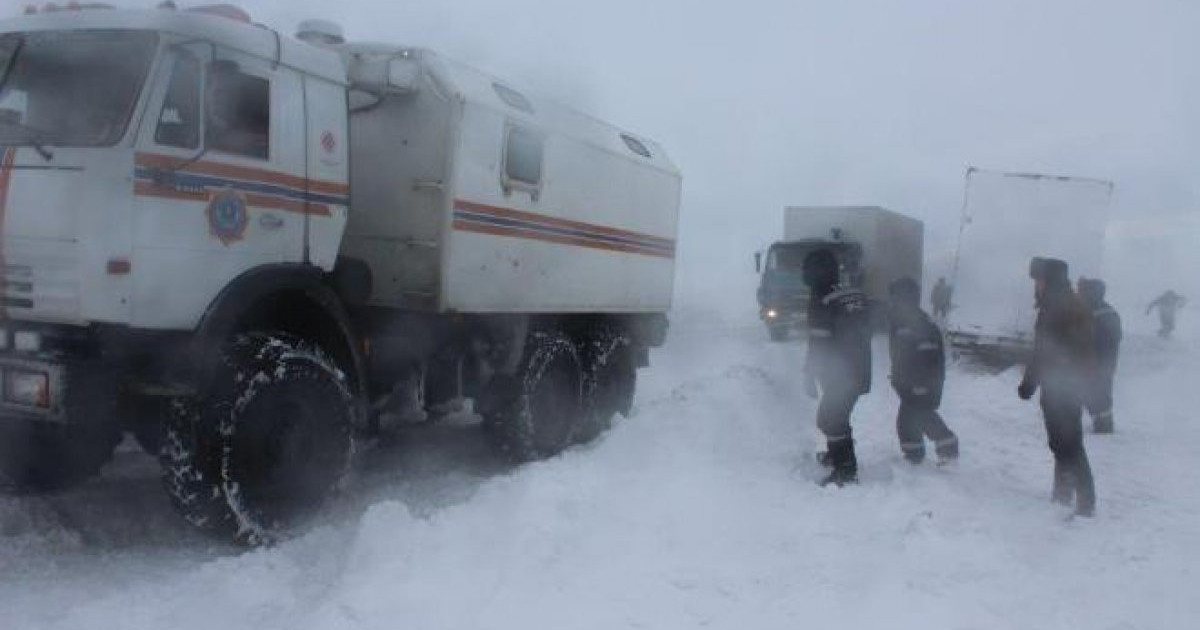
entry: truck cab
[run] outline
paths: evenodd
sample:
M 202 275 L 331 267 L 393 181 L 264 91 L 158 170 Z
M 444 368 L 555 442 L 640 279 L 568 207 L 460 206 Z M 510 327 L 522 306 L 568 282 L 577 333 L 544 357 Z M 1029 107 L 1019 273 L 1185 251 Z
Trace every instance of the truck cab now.
M 862 255 L 861 246 L 853 242 L 818 239 L 806 239 L 797 241 L 777 242 L 768 247 L 764 261 L 761 255 L 756 255 L 756 269 L 760 274 L 760 282 L 757 294 L 760 317 L 767 327 L 770 338 L 777 341 L 785 340 L 792 329 L 803 325 L 806 319 L 810 291 L 803 278 L 803 263 L 808 254 L 821 249 L 830 250 L 838 258 L 843 284 L 857 287 L 860 279 L 859 264 Z

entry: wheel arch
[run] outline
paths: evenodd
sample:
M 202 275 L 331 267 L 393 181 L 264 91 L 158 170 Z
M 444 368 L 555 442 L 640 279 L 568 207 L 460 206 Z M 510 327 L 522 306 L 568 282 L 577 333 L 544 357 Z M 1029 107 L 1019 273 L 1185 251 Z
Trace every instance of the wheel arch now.
M 367 396 L 366 362 L 362 346 L 350 316 L 338 295 L 325 281 L 326 274 L 315 266 L 299 264 L 280 264 L 257 267 L 244 273 L 228 284 L 208 307 L 194 336 L 192 354 L 196 375 L 201 385 L 206 382 L 216 365 L 225 342 L 238 333 L 253 330 L 279 330 L 316 342 L 337 361 L 340 368 L 344 370 L 360 407 L 358 413 L 364 413 Z

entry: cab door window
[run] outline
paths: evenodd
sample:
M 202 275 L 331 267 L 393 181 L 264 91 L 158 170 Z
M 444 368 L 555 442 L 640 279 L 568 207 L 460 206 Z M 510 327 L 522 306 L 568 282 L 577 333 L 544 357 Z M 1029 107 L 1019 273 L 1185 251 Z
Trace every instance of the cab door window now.
M 261 160 L 270 160 L 271 109 L 269 80 L 242 72 L 234 62 L 217 61 L 210 64 L 205 99 L 205 133 L 206 145 L 209 150 Z
M 155 142 L 160 145 L 185 149 L 198 149 L 200 138 L 201 84 L 201 64 L 197 58 L 189 54 L 181 54 L 175 58 L 171 77 L 160 113 L 155 133 Z

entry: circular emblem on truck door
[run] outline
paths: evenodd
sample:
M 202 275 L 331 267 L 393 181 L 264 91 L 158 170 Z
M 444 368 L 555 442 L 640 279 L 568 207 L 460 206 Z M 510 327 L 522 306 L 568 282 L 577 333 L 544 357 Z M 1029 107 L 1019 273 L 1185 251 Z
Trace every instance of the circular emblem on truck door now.
M 243 238 L 248 223 L 246 199 L 239 193 L 230 189 L 214 192 L 210 200 L 206 210 L 211 233 L 226 245 Z

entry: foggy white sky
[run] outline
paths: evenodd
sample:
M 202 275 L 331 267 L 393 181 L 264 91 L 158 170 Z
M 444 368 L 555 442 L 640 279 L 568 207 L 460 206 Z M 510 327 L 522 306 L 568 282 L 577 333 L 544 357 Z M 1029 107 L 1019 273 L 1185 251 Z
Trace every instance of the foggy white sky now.
M 707 283 L 702 267 L 739 286 L 753 282 L 750 252 L 778 236 L 783 205 L 855 203 L 886 205 L 927 221 L 927 255 L 952 250 L 966 165 L 1108 178 L 1117 182 L 1116 217 L 1194 215 L 1200 192 L 1194 172 L 1200 152 L 1200 3 L 1193 0 L 750 0 L 722 3 L 699 0 L 505 0 L 259 0 L 241 2 L 259 20 L 289 33 L 302 18 L 319 17 L 341 22 L 351 39 L 371 39 L 426 46 L 660 141 L 681 167 L 685 180 L 681 253 L 686 285 Z M 151 6 L 155 0 L 123 1 L 124 6 Z
M 1200 195 L 1194 171 L 1200 155 L 1200 3 L 1192 1 L 1018 0 L 859 0 L 706 2 L 691 0 L 572 2 L 560 0 L 345 0 L 270 0 L 249 5 L 258 17 L 289 29 L 306 16 L 340 21 L 350 37 L 403 42 L 432 48 L 661 141 L 681 167 L 685 180 L 681 254 L 684 286 L 730 282 L 739 289 L 752 281 L 749 252 L 778 236 L 784 204 L 879 204 L 905 211 L 927 222 L 927 255 L 952 250 L 966 165 L 1102 177 L 1117 181 L 1116 217 L 1194 214 Z

